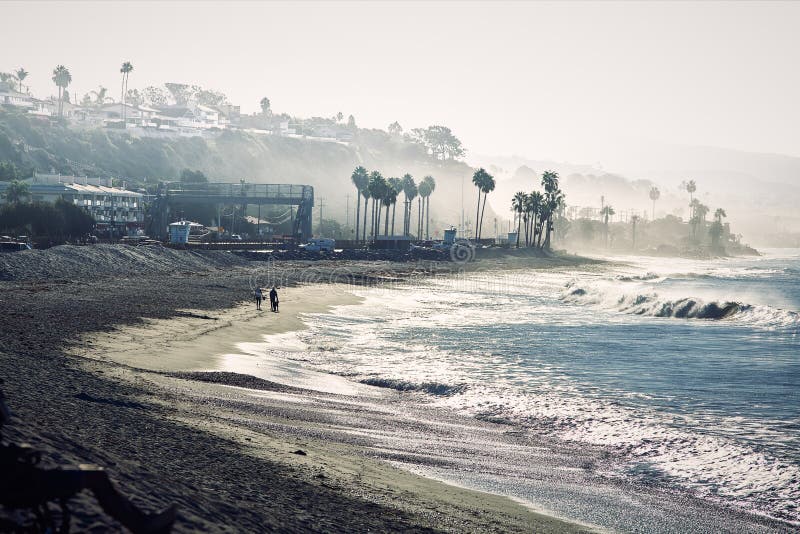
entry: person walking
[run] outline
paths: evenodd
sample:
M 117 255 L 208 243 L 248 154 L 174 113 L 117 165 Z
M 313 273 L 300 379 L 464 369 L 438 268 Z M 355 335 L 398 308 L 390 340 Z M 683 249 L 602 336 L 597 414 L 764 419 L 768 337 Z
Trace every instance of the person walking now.
M 278 294 L 275 286 L 273 286 L 269 294 L 271 306 L 271 311 L 276 312 L 278 312 L 278 302 L 279 304 Z
M 262 288 L 258 287 L 255 290 L 255 297 L 257 310 L 260 311 L 261 309 L 261 303 L 263 299 L 263 295 Z

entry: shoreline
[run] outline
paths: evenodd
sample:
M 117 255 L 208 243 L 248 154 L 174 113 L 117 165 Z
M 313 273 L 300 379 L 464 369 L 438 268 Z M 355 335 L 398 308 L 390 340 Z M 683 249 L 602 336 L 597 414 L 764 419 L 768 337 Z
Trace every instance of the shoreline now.
M 162 269 L 132 277 L 128 273 L 66 278 L 63 273 L 0 282 L 0 301 L 6 311 L 1 320 L 0 374 L 13 418 L 4 431 L 4 440 L 29 443 L 42 452 L 44 466 L 84 463 L 106 466 L 120 490 L 149 511 L 176 502 L 179 508 L 176 530 L 217 530 L 232 526 L 244 529 L 282 528 L 293 530 L 419 530 L 472 531 L 495 530 L 525 531 L 531 523 L 553 532 L 586 531 L 583 527 L 540 515 L 502 497 L 461 490 L 393 468 L 377 476 L 373 485 L 362 485 L 364 474 L 385 463 L 375 460 L 342 470 L 350 477 L 335 485 L 312 469 L 293 463 L 302 456 L 287 452 L 290 462 L 252 453 L 250 445 L 221 432 L 218 417 L 206 413 L 203 425 L 193 416 L 211 400 L 202 396 L 186 403 L 181 396 L 186 384 L 200 385 L 201 391 L 224 390 L 224 396 L 249 390 L 133 369 L 121 365 L 71 356 L 78 347 L 95 343 L 82 337 L 91 331 L 100 337 L 131 326 L 146 330 L 159 321 L 210 321 L 201 317 L 226 311 L 245 300 L 257 264 L 176 271 L 165 277 Z M 82 494 L 73 501 L 73 526 L 81 530 L 100 523 L 107 528 L 119 527 L 100 512 L 92 497 Z M 351 266 L 362 279 L 378 281 L 422 273 L 420 266 L 377 263 Z M 354 463 L 361 459 L 351 451 L 327 462 L 333 466 L 349 455 Z M 259 391 L 265 395 L 274 394 L 274 383 L 265 381 Z M 387 481 L 404 480 L 398 491 L 389 491 Z M 306 264 L 278 266 L 283 270 L 302 271 Z M 295 272 L 287 274 L 288 283 L 303 282 Z M 293 405 L 285 403 L 275 410 L 285 413 Z M 310 443 L 301 440 L 298 449 Z
M 420 409 L 414 394 L 367 386 L 325 373 L 324 382 L 346 383 L 359 391 L 319 390 L 319 382 L 297 370 L 303 362 L 288 369 L 272 366 L 247 374 L 201 366 L 185 371 L 177 363 L 168 369 L 146 369 L 120 361 L 103 361 L 103 339 L 120 339 L 133 346 L 146 345 L 155 361 L 166 353 L 158 339 L 201 345 L 202 331 L 224 335 L 223 316 L 248 317 L 255 305 L 245 300 L 255 279 L 264 274 L 262 265 L 177 272 L 167 277 L 157 274 L 66 281 L 62 278 L 0 282 L 0 302 L 10 312 L 2 316 L 0 370 L 13 418 L 4 435 L 6 440 L 29 443 L 43 452 L 48 465 L 90 462 L 105 466 L 122 491 L 150 510 L 176 501 L 180 509 L 176 530 L 265 529 L 303 530 L 528 531 L 565 532 L 593 530 L 588 525 L 556 519 L 569 513 L 559 480 L 581 472 L 602 453 L 579 443 L 557 449 L 553 466 L 551 443 L 532 432 L 520 433 L 508 425 L 469 418 L 449 411 Z M 543 502 L 562 512 L 540 514 L 468 475 L 472 459 L 486 453 L 485 442 L 512 463 L 522 447 L 545 462 L 531 474 L 545 492 Z M 283 309 L 275 333 L 304 325 L 287 312 L 293 291 L 320 291 L 326 298 L 304 299 L 324 312 L 335 285 L 313 283 L 339 280 L 342 265 L 314 263 L 274 265 L 288 288 L 282 291 Z M 349 265 L 347 281 L 358 287 L 395 282 L 411 283 L 415 276 L 437 275 L 425 266 L 373 262 Z M 636 503 L 638 509 L 681 515 L 680 496 L 667 506 L 660 505 L 666 489 L 611 485 L 591 491 L 610 491 Z M 79 529 L 99 522 L 109 528 L 114 526 L 87 496 L 76 500 L 74 520 Z M 554 267 L 535 260 L 520 263 L 484 262 L 478 271 L 496 268 Z M 243 330 L 263 334 L 263 328 L 254 319 L 235 323 Z M 743 518 L 743 514 L 689 501 L 683 504 Z M 434 440 L 429 450 L 408 443 L 422 436 Z M 97 354 L 81 354 L 82 347 L 91 348 Z M 232 342 L 242 342 L 238 334 L 226 337 Z M 761 531 L 774 529 L 766 519 Z M 575 260 L 555 267 L 576 266 Z M 589 260 L 586 269 L 601 261 Z

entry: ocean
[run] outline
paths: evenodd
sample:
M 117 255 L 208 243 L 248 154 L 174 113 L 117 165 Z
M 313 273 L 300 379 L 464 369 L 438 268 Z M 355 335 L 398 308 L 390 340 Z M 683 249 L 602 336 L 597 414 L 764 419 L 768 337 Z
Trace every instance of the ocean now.
M 499 270 L 420 279 L 395 285 L 347 288 L 364 299 L 360 304 L 335 307 L 332 312 L 304 316 L 308 329 L 267 339 L 273 356 L 300 359 L 303 365 L 363 383 L 407 391 L 422 403 L 517 428 L 561 442 L 601 448 L 611 461 L 604 463 L 602 476 L 636 486 L 660 485 L 720 504 L 800 525 L 800 250 L 768 250 L 763 256 L 706 261 L 628 256 L 608 258 L 610 263 L 573 268 Z M 536 502 L 536 494 L 515 483 L 499 491 L 550 510 L 553 503 Z M 459 481 L 464 484 L 494 491 L 504 482 L 473 475 Z M 611 520 L 604 526 L 620 528 Z

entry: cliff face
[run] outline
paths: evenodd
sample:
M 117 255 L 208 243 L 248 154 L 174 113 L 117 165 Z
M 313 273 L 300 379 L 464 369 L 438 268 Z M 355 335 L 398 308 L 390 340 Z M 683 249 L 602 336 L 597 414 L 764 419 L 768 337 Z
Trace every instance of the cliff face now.
M 436 179 L 436 189 L 431 198 L 431 234 L 440 234 L 442 228 L 460 224 L 463 192 L 465 218 L 474 222 L 477 193 L 471 182 L 472 169 L 464 163 L 433 160 L 419 147 L 379 131 L 359 130 L 353 142 L 347 144 L 227 131 L 219 132 L 208 138 L 194 137 L 156 138 L 135 136 L 123 131 L 100 129 L 75 129 L 33 120 L 24 115 L 0 112 L 0 161 L 13 161 L 27 176 L 32 172 L 111 177 L 127 181 L 129 186 L 140 186 L 160 180 L 176 180 L 183 169 L 200 170 L 212 180 L 221 182 L 245 180 L 258 183 L 301 183 L 313 185 L 318 199 L 324 199 L 324 216 L 346 222 L 346 205 L 350 207 L 350 225 L 354 223 L 355 189 L 349 179 L 355 166 L 362 165 L 369 170 L 378 170 L 386 177 L 412 174 L 418 182 L 427 174 Z M 483 235 L 488 236 L 494 233 L 493 214 L 487 204 Z M 402 229 L 402 194 L 396 214 L 396 233 Z M 416 221 L 417 201 L 412 219 Z

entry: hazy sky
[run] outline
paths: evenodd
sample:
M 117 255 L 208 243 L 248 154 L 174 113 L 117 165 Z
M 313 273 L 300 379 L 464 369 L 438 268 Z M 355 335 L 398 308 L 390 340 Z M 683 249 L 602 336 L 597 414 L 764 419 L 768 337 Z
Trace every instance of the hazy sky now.
M 608 3 L 354 2 L 239 3 L 207 2 L 161 3 L 0 2 L 0 72 L 23 66 L 31 73 L 27 81 L 37 96 L 55 94 L 50 72 L 58 64 L 65 64 L 73 74 L 71 90 L 80 96 L 102 84 L 118 99 L 121 61 L 130 60 L 135 66 L 128 85 L 138 88 L 168 81 L 193 83 L 224 92 L 245 111 L 256 111 L 261 96 L 269 96 L 274 110 L 304 116 L 354 115 L 359 125 L 384 128 L 396 119 L 405 128 L 435 124 L 449 125 L 472 153 L 509 154 L 591 163 L 603 160 L 604 152 L 613 147 L 617 153 L 641 139 L 800 155 L 800 2 Z

